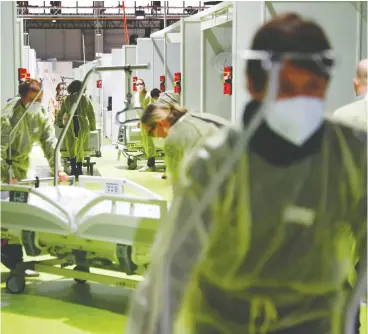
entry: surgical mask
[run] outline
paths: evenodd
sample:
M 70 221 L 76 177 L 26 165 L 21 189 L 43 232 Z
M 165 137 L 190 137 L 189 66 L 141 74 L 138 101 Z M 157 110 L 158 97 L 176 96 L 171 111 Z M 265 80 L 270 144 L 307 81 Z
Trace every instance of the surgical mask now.
M 145 87 L 142 85 L 137 85 L 137 90 L 139 93 L 143 91 Z
M 155 147 L 158 148 L 163 149 L 165 144 L 165 138 L 159 137 L 154 137 L 153 140 Z
M 290 99 L 276 100 L 270 107 L 265 114 L 265 120 L 268 126 L 276 133 L 282 137 L 296 145 L 301 146 L 313 135 L 323 122 L 324 107 L 322 99 L 318 98 L 302 96 L 303 97 L 289 98 Z
M 34 113 L 39 111 L 40 109 L 41 111 L 42 104 L 39 102 L 34 102 L 33 104 L 29 106 L 28 111 L 30 113 Z

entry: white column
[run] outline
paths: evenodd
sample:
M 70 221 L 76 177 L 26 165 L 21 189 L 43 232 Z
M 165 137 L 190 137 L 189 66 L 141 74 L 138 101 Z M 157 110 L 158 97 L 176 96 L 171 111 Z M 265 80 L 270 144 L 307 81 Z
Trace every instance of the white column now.
M 23 52 L 19 47 L 17 32 L 16 5 L 16 1 L 0 1 L 0 30 L 1 40 L 0 44 L 1 48 L 1 55 L 0 59 L 1 63 L 0 78 L 1 76 L 0 92 L 0 102 L 1 108 L 6 103 L 7 99 L 14 97 L 17 93 L 18 80 L 17 79 L 17 70 L 20 65 L 20 52 Z
M 104 41 L 103 36 L 104 32 L 103 29 L 96 29 L 95 32 L 95 59 L 97 59 L 97 54 L 102 54 L 103 52 L 103 43 Z M 99 34 L 101 35 L 96 35 L 97 32 L 101 33 Z
M 249 49 L 254 35 L 258 28 L 264 23 L 265 1 L 233 1 L 233 37 L 232 41 L 233 59 L 233 83 L 232 106 L 232 122 L 235 124 L 240 125 L 245 104 L 250 100 L 250 96 L 246 89 L 245 72 L 245 60 L 240 57 L 239 53 L 244 50 Z

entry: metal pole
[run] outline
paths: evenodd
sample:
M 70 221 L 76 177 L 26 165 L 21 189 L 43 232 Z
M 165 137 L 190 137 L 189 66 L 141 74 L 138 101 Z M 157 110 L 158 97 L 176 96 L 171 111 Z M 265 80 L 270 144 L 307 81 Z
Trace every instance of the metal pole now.
M 83 60 L 84 64 L 86 63 L 85 58 L 85 43 L 84 34 L 84 30 L 82 33 L 82 44 L 83 56 Z
M 23 114 L 19 120 L 15 125 L 9 134 L 8 139 L 8 146 L 9 144 L 8 151 L 8 163 L 10 168 L 9 169 L 9 184 L 12 184 L 12 167 L 11 169 L 12 163 L 12 151 L 11 147 L 12 141 L 12 136 L 15 131 L 18 127 L 26 115 L 28 113 L 29 109 L 42 93 L 43 92 L 42 85 L 42 81 L 41 83 L 41 88 L 37 95 L 36 96 L 32 101 L 26 108 L 26 109 Z
M 164 71 L 165 83 L 167 86 L 167 66 L 168 68 L 167 63 L 167 33 L 165 33 L 164 36 Z
M 55 149 L 54 158 L 54 186 L 56 186 L 58 180 L 59 158 L 60 148 L 66 134 L 66 132 L 71 124 L 73 118 L 79 103 L 81 99 L 88 82 L 91 74 L 98 72 L 117 71 L 129 71 L 133 70 L 146 69 L 148 68 L 148 64 L 141 65 L 137 65 L 115 66 L 104 66 L 94 67 L 89 71 L 87 73 L 82 83 L 82 86 L 78 94 L 77 100 L 73 103 L 71 108 L 69 117 L 63 129 L 59 138 Z
M 167 12 L 167 1 L 164 1 L 164 28 L 166 28 L 167 24 L 166 16 Z

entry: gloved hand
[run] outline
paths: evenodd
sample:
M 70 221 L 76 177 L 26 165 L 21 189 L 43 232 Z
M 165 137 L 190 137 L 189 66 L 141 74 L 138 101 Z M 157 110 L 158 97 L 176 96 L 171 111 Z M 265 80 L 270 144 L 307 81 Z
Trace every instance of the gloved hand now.
M 141 127 L 140 122 L 137 124 L 137 128 L 140 128 Z

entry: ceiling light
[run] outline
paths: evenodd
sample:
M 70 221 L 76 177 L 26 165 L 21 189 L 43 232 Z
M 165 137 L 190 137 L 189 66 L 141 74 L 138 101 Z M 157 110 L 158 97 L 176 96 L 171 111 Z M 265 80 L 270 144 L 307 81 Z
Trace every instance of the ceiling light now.
M 52 20 L 52 23 L 56 23 L 56 20 Z
M 102 36 L 101 31 L 97 30 L 99 31 L 96 31 L 96 36 L 101 36 L 101 34 Z

